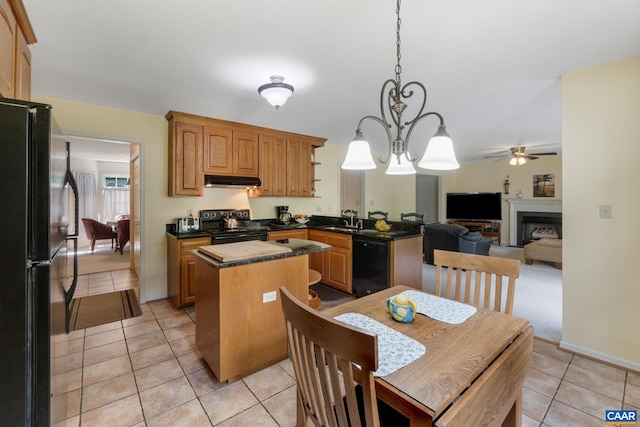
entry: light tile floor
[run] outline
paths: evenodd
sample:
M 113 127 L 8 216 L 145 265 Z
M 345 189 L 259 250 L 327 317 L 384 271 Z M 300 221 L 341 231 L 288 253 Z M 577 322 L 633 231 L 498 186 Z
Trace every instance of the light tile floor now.
M 290 361 L 284 361 L 230 384 L 218 382 L 195 347 L 195 309 L 174 310 L 165 299 L 142 304 L 143 315 L 123 321 L 71 332 L 70 339 L 69 373 L 72 380 L 67 393 L 71 408 L 67 420 L 56 424 L 62 426 L 277 426 L 293 426 L 295 422 L 295 379 Z M 604 426 L 604 409 L 640 409 L 640 375 L 559 350 L 554 344 L 536 339 L 530 368 L 523 390 L 523 426 Z M 126 270 L 82 276 L 78 286 L 78 296 L 89 295 L 137 286 L 134 277 Z

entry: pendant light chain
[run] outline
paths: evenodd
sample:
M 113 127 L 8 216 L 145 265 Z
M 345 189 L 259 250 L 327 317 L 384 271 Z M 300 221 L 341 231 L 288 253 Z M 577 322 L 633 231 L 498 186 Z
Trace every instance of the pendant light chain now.
M 400 63 L 401 57 L 401 44 L 400 31 L 401 23 L 400 12 L 401 0 L 397 0 L 397 5 L 396 11 L 397 17 L 396 39 L 397 59 L 397 64 L 395 68 L 396 80 L 399 88 L 401 85 L 401 77 L 400 77 L 402 70 Z

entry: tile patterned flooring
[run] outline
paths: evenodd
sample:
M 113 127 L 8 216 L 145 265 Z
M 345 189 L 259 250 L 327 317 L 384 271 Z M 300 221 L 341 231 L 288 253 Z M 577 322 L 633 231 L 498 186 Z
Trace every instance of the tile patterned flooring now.
M 284 361 L 230 384 L 218 382 L 201 357 L 195 346 L 195 312 L 193 308 L 175 311 L 165 299 L 142 304 L 143 316 L 77 331 L 70 333 L 69 375 L 73 380 L 69 386 L 68 399 L 71 408 L 67 419 L 55 426 L 274 426 L 295 426 L 295 379 L 290 361 Z M 617 368 L 559 350 L 554 344 L 536 339 L 530 368 L 523 390 L 523 426 L 603 426 L 604 409 L 640 409 L 640 374 Z M 90 295 L 138 286 L 135 278 L 126 270 L 82 276 L 77 289 L 77 296 Z

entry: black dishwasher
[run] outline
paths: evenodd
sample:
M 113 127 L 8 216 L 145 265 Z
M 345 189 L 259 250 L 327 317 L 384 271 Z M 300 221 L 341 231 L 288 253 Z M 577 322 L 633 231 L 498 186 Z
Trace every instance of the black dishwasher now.
M 380 291 L 390 286 L 390 241 L 354 235 L 353 238 L 352 266 L 353 270 L 352 291 L 356 298 L 362 297 L 372 293 Z

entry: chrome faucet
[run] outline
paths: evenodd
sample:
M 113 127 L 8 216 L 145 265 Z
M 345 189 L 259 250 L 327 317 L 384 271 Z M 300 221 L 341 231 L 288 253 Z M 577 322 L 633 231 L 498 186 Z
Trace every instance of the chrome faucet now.
M 341 213 L 341 215 L 349 215 L 349 221 L 345 220 L 344 221 L 346 227 L 352 227 L 350 228 L 358 227 L 356 226 L 358 225 L 354 226 L 354 219 L 355 213 L 353 210 L 349 209 L 344 209 Z

